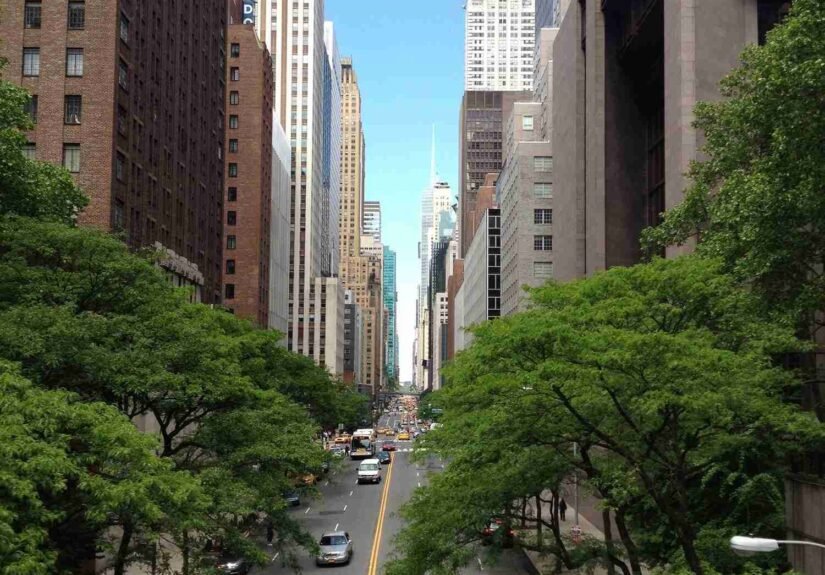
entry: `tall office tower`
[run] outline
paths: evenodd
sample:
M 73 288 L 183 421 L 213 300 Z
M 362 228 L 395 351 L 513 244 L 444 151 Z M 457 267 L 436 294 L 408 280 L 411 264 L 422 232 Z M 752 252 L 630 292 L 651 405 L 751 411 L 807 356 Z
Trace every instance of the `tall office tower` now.
M 343 381 L 348 384 L 357 385 L 363 381 L 361 375 L 361 358 L 364 332 L 362 326 L 362 317 L 361 310 L 355 301 L 355 296 L 351 290 L 345 290 L 345 319 L 344 364 Z
M 461 258 L 465 257 L 472 239 L 472 234 L 468 232 L 472 222 L 476 220 L 476 200 L 487 173 L 501 172 L 502 162 L 502 136 L 504 123 L 512 111 L 513 103 L 519 101 L 528 101 L 532 99 L 532 91 L 511 92 L 491 91 L 465 91 L 462 101 L 460 116 L 460 164 L 459 217 Z M 533 56 L 531 51 L 531 70 Z
M 323 250 L 328 256 L 322 267 L 322 276 L 338 275 L 340 260 L 339 223 L 341 199 L 341 144 L 342 122 L 342 66 L 332 21 L 324 24 L 324 41 L 327 64 L 324 68 L 324 84 L 323 175 L 322 179 L 324 208 Z
M 342 59 L 342 110 L 341 161 L 341 206 L 339 223 L 341 258 L 341 277 L 345 279 L 349 278 L 347 257 L 360 256 L 360 246 L 361 222 L 364 198 L 364 137 L 361 116 L 361 95 L 351 58 L 346 57 Z
M 192 18 L 188 7 L 159 0 L 110 0 L 57 2 L 29 0 L 3 3 L 3 16 L 0 20 L 0 55 L 8 60 L 3 77 L 23 87 L 33 96 L 29 109 L 36 126 L 29 133 L 28 156 L 66 167 L 91 201 L 80 217 L 80 224 L 122 233 L 131 247 L 154 246 L 167 254 L 162 264 L 175 278 L 176 284 L 194 286 L 194 298 L 213 303 L 221 302 L 223 160 L 226 0 L 205 0 L 198 5 L 198 18 Z
M 272 91 L 273 83 L 271 57 L 253 29 L 241 23 L 241 14 L 230 11 L 227 32 L 227 51 L 229 55 L 226 88 L 228 128 L 226 132 L 226 191 L 224 209 L 224 274 L 223 278 L 224 304 L 238 316 L 247 318 L 260 326 L 269 326 L 272 201 L 273 136 Z
M 387 311 L 386 334 L 386 352 L 385 356 L 386 378 L 388 382 L 398 381 L 398 344 L 396 319 L 397 315 L 396 260 L 396 252 L 387 246 L 383 246 L 383 297 L 384 307 Z
M 300 2 L 272 0 L 269 25 L 275 74 L 274 107 L 276 117 L 284 127 L 291 146 L 290 271 L 288 348 L 319 361 L 321 350 L 316 349 L 316 330 L 322 329 L 320 310 L 316 309 L 316 278 L 329 275 L 331 258 L 328 234 L 323 233 L 329 216 L 329 204 L 325 202 L 324 173 L 324 80 L 330 60 L 326 53 L 324 39 L 323 0 L 307 0 Z
M 559 16 L 560 0 L 535 0 L 535 21 L 534 38 L 538 44 L 539 31 L 543 28 L 552 28 L 558 26 L 557 17 Z
M 363 205 L 363 220 L 362 229 L 364 234 L 372 236 L 379 245 L 382 241 L 381 234 L 381 213 L 380 202 L 376 201 L 365 201 Z
M 465 7 L 465 91 L 522 91 L 532 89 L 533 67 L 533 54 L 535 38 L 535 0 L 467 0 Z

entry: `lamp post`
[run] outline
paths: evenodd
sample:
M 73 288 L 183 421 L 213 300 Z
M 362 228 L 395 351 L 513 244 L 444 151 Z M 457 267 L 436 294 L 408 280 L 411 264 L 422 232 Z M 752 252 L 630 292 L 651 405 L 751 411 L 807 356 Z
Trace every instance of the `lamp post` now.
M 779 549 L 779 545 L 806 545 L 825 549 L 825 544 L 807 541 L 780 540 L 765 538 L 757 538 L 745 536 L 733 536 L 730 541 L 731 548 L 738 554 L 745 555 L 751 555 L 756 553 L 771 552 Z

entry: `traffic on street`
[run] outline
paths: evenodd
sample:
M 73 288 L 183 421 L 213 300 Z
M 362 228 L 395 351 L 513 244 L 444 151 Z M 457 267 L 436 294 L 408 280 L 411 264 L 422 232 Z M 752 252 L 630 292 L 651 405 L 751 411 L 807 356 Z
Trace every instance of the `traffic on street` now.
M 323 544 L 320 555 L 304 553 L 298 565 L 302 573 L 328 573 L 327 568 L 343 575 L 380 575 L 393 555 L 393 540 L 403 525 L 399 510 L 417 488 L 426 485 L 431 475 L 442 471 L 444 462 L 436 457 L 417 463 L 412 460 L 413 436 L 425 433 L 429 423 L 416 421 L 416 405 L 412 396 L 404 396 L 402 400 L 396 400 L 378 417 L 374 453 L 367 458 L 340 457 L 339 462 L 318 485 L 320 495 L 314 499 L 304 499 L 292 510 L 302 526 L 321 544 L 322 537 L 349 537 L 349 544 L 344 543 L 330 555 Z M 483 565 L 481 550 L 477 559 L 462 572 L 468 575 L 485 573 L 499 575 L 528 573 L 524 557 L 515 550 L 506 550 L 496 565 Z M 293 572 L 276 552 L 267 567 L 251 569 L 250 573 L 273 575 Z M 374 458 L 380 461 L 380 482 L 359 481 L 359 467 Z

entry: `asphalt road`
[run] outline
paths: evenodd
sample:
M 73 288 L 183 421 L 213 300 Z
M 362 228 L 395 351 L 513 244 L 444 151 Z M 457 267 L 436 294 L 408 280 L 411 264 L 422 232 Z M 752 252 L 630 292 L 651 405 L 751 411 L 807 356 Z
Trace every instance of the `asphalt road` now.
M 345 566 L 317 567 L 314 558 L 308 554 L 300 559 L 300 568 L 303 573 L 329 573 L 331 569 L 337 575 L 378 575 L 384 573 L 384 566 L 392 556 L 394 548 L 393 541 L 403 523 L 397 511 L 410 497 L 415 489 L 426 484 L 430 475 L 442 471 L 441 462 L 437 459 L 418 465 L 410 461 L 412 441 L 395 441 L 397 448 L 391 464 L 383 466 L 381 483 L 357 485 L 356 472 L 359 461 L 344 459 L 339 469 L 333 471 L 319 486 L 321 496 L 314 500 L 305 501 L 293 511 L 304 527 L 318 539 L 324 532 L 338 530 L 348 531 L 353 541 L 354 553 L 351 563 Z M 524 559 L 520 553 L 507 551 L 495 566 L 472 564 L 462 573 L 468 575 L 517 575 L 529 573 L 524 566 Z M 276 555 L 266 568 L 253 570 L 254 574 L 281 575 L 291 572 Z M 399 415 L 381 416 L 379 427 L 394 426 Z

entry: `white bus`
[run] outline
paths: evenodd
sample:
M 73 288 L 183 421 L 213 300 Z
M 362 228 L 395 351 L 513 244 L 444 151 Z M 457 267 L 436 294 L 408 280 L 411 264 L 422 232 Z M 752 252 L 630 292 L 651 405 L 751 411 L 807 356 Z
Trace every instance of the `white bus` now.
M 352 435 L 351 442 L 350 455 L 353 460 L 358 459 L 364 459 L 374 457 L 375 453 L 375 446 L 376 434 L 374 429 L 357 429 Z

